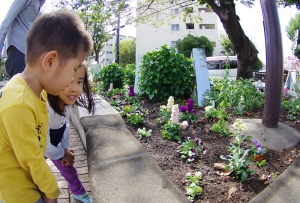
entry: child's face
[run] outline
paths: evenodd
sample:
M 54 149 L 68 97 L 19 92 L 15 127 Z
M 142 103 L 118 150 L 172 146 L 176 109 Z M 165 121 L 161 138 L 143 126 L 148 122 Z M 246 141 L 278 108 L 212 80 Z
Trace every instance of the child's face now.
M 52 79 L 53 83 L 51 84 L 47 84 L 47 87 L 44 88 L 47 92 L 53 95 L 59 95 L 62 90 L 63 92 L 65 88 L 73 81 L 75 72 L 76 71 L 79 69 L 85 57 L 81 56 L 83 57 L 78 57 L 73 59 L 69 59 L 68 61 L 61 63 L 63 64 L 58 65 L 57 69 L 54 75 L 52 77 L 54 78 Z
M 82 67 L 78 69 L 77 70 L 74 75 L 74 79 L 70 84 L 69 86 L 64 89 L 64 91 L 60 92 L 59 96 L 60 102 L 61 104 L 65 104 L 69 105 L 74 104 L 77 99 L 79 98 L 81 93 L 83 89 L 83 85 L 84 77 L 86 72 L 86 68 Z

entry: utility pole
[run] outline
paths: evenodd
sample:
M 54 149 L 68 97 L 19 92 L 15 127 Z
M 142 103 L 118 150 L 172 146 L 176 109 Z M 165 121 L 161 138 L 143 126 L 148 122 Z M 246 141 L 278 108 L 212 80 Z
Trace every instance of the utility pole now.
M 274 128 L 278 126 L 279 117 L 280 113 L 281 105 L 282 90 L 283 78 L 283 60 L 282 41 L 279 21 L 276 3 L 275 0 L 260 0 L 263 15 L 265 36 L 266 56 L 266 80 L 265 89 L 266 95 L 264 109 L 263 114 L 262 123 L 265 127 Z
M 119 48 L 120 42 L 120 38 L 119 40 L 120 36 L 120 9 L 118 9 L 118 18 L 117 23 L 116 38 L 116 54 L 115 61 L 118 65 L 119 63 L 119 52 L 120 46 Z

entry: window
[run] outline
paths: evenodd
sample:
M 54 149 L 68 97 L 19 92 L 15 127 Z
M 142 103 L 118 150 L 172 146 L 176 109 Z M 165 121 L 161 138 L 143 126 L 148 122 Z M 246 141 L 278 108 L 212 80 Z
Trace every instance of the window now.
M 177 8 L 173 9 L 171 9 L 171 15 L 175 15 L 179 14 L 179 9 Z
M 179 24 L 171 24 L 171 30 L 174 31 L 178 31 L 179 29 Z
M 194 23 L 186 23 L 186 29 L 194 29 Z
M 175 47 L 176 45 L 176 41 L 171 41 L 171 47 Z
M 106 53 L 108 54 L 112 54 L 112 51 L 107 51 Z

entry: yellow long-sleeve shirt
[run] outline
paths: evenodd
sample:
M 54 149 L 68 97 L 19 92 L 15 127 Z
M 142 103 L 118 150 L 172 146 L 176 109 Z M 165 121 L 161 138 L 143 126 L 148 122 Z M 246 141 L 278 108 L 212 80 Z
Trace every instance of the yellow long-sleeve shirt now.
M 45 193 L 48 198 L 54 199 L 59 196 L 59 191 L 56 179 L 46 162 L 45 163 L 44 155 L 46 147 L 46 137 L 48 122 L 48 118 L 45 99 L 44 102 L 33 93 L 25 81 L 20 75 L 15 75 L 0 92 L 0 199 L 7 203 L 35 203 L 41 196 L 39 190 Z

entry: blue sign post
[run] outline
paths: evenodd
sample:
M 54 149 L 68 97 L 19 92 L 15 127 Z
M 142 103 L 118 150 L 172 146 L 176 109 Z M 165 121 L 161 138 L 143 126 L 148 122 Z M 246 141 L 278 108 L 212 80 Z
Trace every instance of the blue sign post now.
M 210 86 L 208 70 L 206 60 L 205 50 L 201 48 L 193 48 L 191 56 L 192 60 L 193 58 L 194 73 L 196 77 L 196 91 L 193 93 L 195 94 L 198 101 L 198 105 L 200 106 L 204 106 L 204 93 L 208 90 L 210 90 Z

